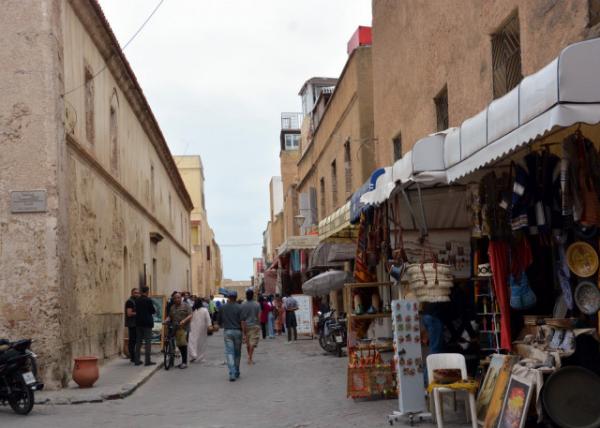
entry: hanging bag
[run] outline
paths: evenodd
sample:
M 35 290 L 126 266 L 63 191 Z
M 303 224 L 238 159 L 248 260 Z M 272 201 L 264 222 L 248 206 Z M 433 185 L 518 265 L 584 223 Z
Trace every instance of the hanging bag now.
M 535 294 L 530 287 L 526 273 L 522 271 L 520 278 L 517 279 L 511 274 L 509 278 L 509 283 L 511 292 L 510 305 L 513 309 L 520 310 L 529 309 L 536 305 L 537 299 Z

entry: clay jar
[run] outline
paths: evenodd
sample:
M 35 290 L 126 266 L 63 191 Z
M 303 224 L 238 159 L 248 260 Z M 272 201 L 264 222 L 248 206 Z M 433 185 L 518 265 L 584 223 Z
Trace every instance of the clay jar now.
M 74 358 L 74 364 L 72 378 L 78 384 L 80 388 L 88 388 L 92 387 L 99 377 L 98 358 L 94 356 L 83 356 Z

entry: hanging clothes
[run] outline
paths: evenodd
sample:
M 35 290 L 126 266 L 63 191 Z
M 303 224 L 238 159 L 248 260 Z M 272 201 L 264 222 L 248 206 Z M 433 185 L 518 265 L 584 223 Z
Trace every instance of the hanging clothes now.
M 574 306 L 573 296 L 570 279 L 570 272 L 566 260 L 566 256 L 565 247 L 563 243 L 559 244 L 557 249 L 558 255 L 558 261 L 559 262 L 555 263 L 556 275 L 561 288 L 563 297 L 565 301 L 566 305 L 569 310 L 573 310 Z
M 509 262 L 509 245 L 503 241 L 490 241 L 488 248 L 488 254 L 490 262 L 490 266 L 493 273 L 493 280 L 494 290 L 501 316 L 500 320 L 501 342 L 501 348 L 510 351 L 512 348 L 511 333 L 510 310 L 510 298 L 508 290 L 508 279 L 510 267 Z
M 354 276 L 359 283 L 376 282 L 376 277 L 369 269 L 367 261 L 368 233 L 367 215 L 363 212 L 360 215 L 359 230 L 358 228 L 357 246 L 354 271 Z

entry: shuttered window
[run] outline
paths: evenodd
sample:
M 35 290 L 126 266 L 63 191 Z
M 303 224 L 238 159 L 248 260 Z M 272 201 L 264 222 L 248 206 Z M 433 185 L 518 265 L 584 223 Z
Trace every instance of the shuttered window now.
M 492 57 L 493 79 L 493 94 L 494 98 L 498 98 L 504 95 L 518 85 L 522 78 L 520 34 L 518 14 L 514 14 L 492 37 Z

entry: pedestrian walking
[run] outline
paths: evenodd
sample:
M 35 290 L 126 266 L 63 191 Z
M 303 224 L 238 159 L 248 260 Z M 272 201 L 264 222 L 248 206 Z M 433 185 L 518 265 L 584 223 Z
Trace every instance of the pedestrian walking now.
M 274 326 L 274 315 L 273 296 L 268 296 L 267 301 L 268 308 L 267 327 L 268 338 L 270 339 L 274 339 L 275 337 Z
M 243 338 L 241 319 L 241 306 L 236 303 L 237 295 L 237 291 L 232 291 L 228 293 L 228 300 L 226 304 L 222 305 L 218 313 L 218 325 L 224 329 L 224 336 L 225 354 L 229 375 L 229 380 L 233 382 L 240 376 L 240 370 L 241 350 Z
M 206 361 L 206 352 L 208 333 L 213 329 L 212 324 L 208 310 L 203 307 L 203 303 L 201 299 L 197 299 L 192 309 L 193 311 L 190 317 L 190 330 L 188 344 L 188 349 L 190 360 L 190 362 L 198 362 L 202 363 Z
M 128 329 L 128 354 L 131 362 L 135 364 L 136 330 L 136 322 L 135 301 L 139 296 L 139 292 L 138 288 L 132 288 L 130 298 L 126 301 L 125 306 L 125 325 Z
M 268 314 L 268 310 L 265 304 L 265 300 L 264 296 L 260 295 L 258 303 L 260 307 L 260 329 L 262 333 L 262 338 L 266 340 L 267 332 Z
M 216 320 L 216 316 L 217 308 L 214 300 L 214 296 L 212 295 L 211 294 L 209 298 L 208 309 L 209 313 L 213 322 Z
M 165 323 L 173 322 L 176 328 L 175 335 L 176 346 L 177 346 L 181 354 L 182 362 L 179 366 L 180 370 L 187 368 L 188 356 L 187 328 L 186 326 L 191 319 L 192 311 L 189 305 L 183 301 L 182 295 L 180 293 L 176 293 L 173 297 L 173 302 L 168 317 L 165 321 Z
M 154 324 L 154 319 L 153 317 L 156 312 L 152 300 L 148 297 L 149 289 L 146 285 L 140 288 L 141 294 L 135 301 L 135 311 L 136 335 L 135 358 L 135 365 L 138 366 L 142 364 L 140 351 L 143 342 L 144 343 L 145 349 L 145 366 L 155 365 L 156 363 L 151 360 L 151 347 L 152 331 Z
M 254 351 L 258 345 L 260 332 L 259 323 L 259 316 L 262 320 L 262 313 L 260 305 L 254 299 L 254 292 L 251 288 L 246 291 L 246 302 L 242 304 L 241 311 L 242 330 L 244 333 L 248 356 L 248 365 L 253 365 L 254 363 L 253 359 Z
M 291 296 L 287 296 L 284 304 L 286 313 L 286 328 L 288 332 L 288 343 L 297 340 L 297 321 L 295 312 L 298 310 L 298 304 L 296 300 Z
M 285 311 L 283 303 L 281 297 L 277 294 L 275 297 L 273 313 L 274 318 L 275 322 L 274 325 L 277 335 L 281 335 L 284 331 L 285 315 Z

